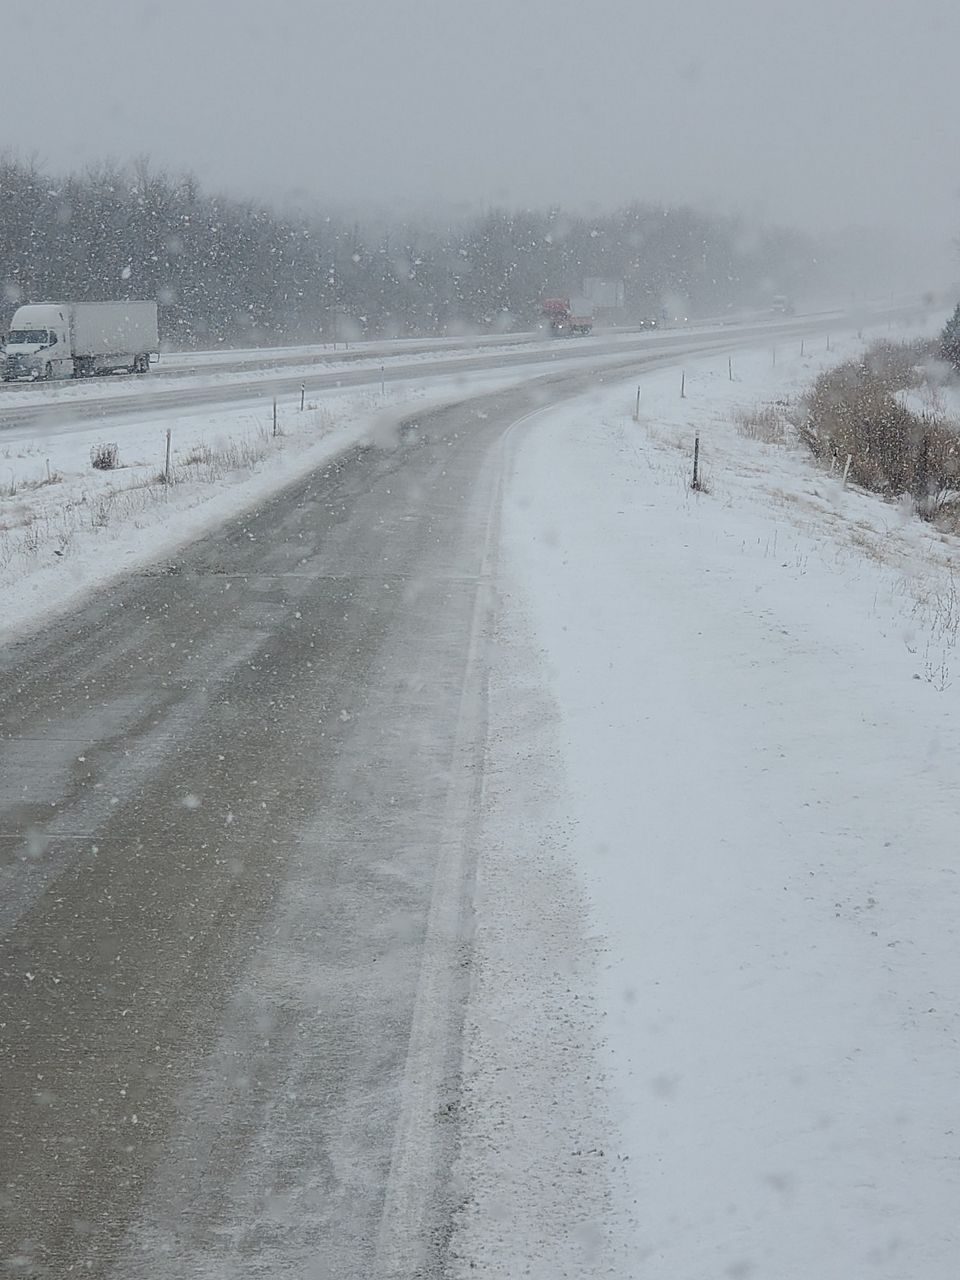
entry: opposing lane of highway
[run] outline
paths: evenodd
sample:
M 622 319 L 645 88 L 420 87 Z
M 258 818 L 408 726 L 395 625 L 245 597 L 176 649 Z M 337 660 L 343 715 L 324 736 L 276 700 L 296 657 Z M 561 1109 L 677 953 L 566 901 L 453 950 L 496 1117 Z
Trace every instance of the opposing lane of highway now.
M 268 402 L 273 397 L 297 399 L 303 387 L 308 394 L 405 381 L 422 381 L 502 370 L 506 373 L 542 366 L 539 372 L 575 363 L 584 368 L 605 362 L 612 366 L 637 367 L 637 361 L 654 356 L 665 357 L 796 339 L 836 328 L 838 318 L 817 316 L 748 325 L 720 326 L 689 332 L 673 330 L 640 334 L 608 334 L 582 340 L 559 340 L 549 344 L 521 342 L 506 350 L 438 354 L 435 360 L 424 354 L 408 360 L 398 356 L 382 366 L 363 357 L 354 364 L 338 362 L 331 368 L 325 360 L 314 368 L 301 363 L 294 373 L 284 368 L 268 367 L 254 374 L 242 367 L 234 375 L 189 378 L 186 385 L 171 385 L 148 374 L 128 390 L 117 381 L 105 380 L 83 385 L 82 394 L 70 386 L 50 388 L 38 385 L 28 397 L 0 399 L 0 434 L 33 430 L 46 433 L 102 422 L 126 420 L 148 421 L 212 409 Z

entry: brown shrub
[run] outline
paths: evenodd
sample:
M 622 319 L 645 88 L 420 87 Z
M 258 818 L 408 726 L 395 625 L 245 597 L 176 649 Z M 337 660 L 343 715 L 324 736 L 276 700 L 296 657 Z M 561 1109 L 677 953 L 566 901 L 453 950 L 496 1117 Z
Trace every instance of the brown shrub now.
M 91 447 L 90 453 L 91 463 L 95 469 L 104 470 L 116 469 L 119 465 L 119 451 L 117 443 L 99 443 Z
M 765 404 L 749 409 L 740 409 L 735 418 L 737 433 L 746 438 L 770 444 L 784 444 L 784 423 L 780 411 L 772 404 Z
M 881 342 L 870 348 L 860 360 L 847 362 L 820 375 L 801 405 L 797 426 L 800 436 L 819 460 L 842 468 L 850 456 L 850 479 L 868 489 L 893 496 L 911 493 L 926 516 L 936 507 L 939 496 L 957 488 L 960 460 L 957 438 L 940 418 L 927 413 L 914 414 L 897 400 L 896 391 L 919 385 L 922 377 L 916 363 L 926 353 L 922 345 Z

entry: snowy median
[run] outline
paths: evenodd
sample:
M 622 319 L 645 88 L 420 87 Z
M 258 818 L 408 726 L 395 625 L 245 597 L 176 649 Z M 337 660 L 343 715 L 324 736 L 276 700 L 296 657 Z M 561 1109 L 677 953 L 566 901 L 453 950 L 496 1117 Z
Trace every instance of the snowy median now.
M 632 384 L 542 415 L 515 439 L 503 515 L 499 610 L 491 657 L 489 739 L 478 883 L 476 961 L 465 1058 L 459 1214 L 451 1245 L 453 1276 L 691 1279 L 709 1276 L 842 1280 L 855 1276 L 947 1280 L 956 1274 L 960 1135 L 954 1121 L 958 1035 L 957 734 L 957 544 L 899 507 L 846 488 L 790 439 L 779 412 L 831 357 L 764 351 L 689 367 L 682 400 L 676 371 L 644 378 L 638 422 Z M 699 429 L 706 492 L 691 491 L 692 448 Z

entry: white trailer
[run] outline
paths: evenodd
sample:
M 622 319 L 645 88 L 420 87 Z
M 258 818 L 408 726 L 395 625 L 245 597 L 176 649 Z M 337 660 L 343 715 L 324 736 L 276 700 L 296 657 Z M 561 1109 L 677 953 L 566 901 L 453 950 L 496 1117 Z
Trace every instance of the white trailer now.
M 159 351 L 157 304 L 151 301 L 132 301 L 73 304 L 69 307 L 74 376 L 80 377 L 95 373 L 124 369 L 139 373 L 148 373 L 151 354 Z
M 148 373 L 152 354 L 159 353 L 157 306 L 153 301 L 112 301 L 93 303 L 40 303 L 20 307 L 14 314 L 4 351 L 3 380 L 79 377 L 122 370 L 137 373 Z

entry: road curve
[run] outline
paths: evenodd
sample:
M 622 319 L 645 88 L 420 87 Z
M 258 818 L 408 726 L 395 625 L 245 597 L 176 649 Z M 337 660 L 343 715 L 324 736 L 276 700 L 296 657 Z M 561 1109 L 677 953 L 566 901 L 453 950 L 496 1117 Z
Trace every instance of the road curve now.
M 580 377 L 522 388 L 445 410 L 401 430 L 394 449 L 357 449 L 191 548 L 174 562 L 116 584 L 82 610 L 8 650 L 0 661 L 0 1260 L 13 1273 L 118 1277 L 257 1274 L 368 1276 L 377 1249 L 438 860 L 470 816 L 450 809 L 451 789 L 477 774 L 483 724 L 466 718 L 478 595 L 485 587 L 484 543 L 498 477 L 498 441 L 506 425 L 530 409 L 587 385 Z M 446 1210 L 439 1187 L 423 1194 L 424 1242 Z M 456 1059 L 456 1010 L 452 1010 L 439 1080 Z M 461 1001 L 467 968 L 458 961 L 450 1001 Z
M 80 609 L 0 655 L 0 1273 L 139 1279 L 402 1275 L 414 1249 L 422 1277 L 440 1277 L 451 1190 L 444 1177 L 455 1134 L 459 1022 L 469 970 L 470 858 L 483 750 L 483 641 L 504 433 L 528 413 L 589 389 L 602 373 L 573 369 L 434 412 L 402 427 L 390 447 L 357 448 L 153 570 L 115 583 Z M 631 356 L 631 368 L 670 361 L 664 349 Z M 709 337 L 700 351 L 732 345 Z

